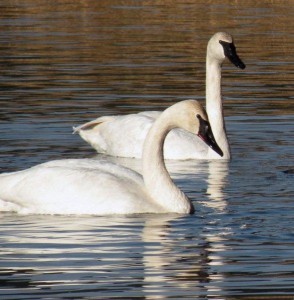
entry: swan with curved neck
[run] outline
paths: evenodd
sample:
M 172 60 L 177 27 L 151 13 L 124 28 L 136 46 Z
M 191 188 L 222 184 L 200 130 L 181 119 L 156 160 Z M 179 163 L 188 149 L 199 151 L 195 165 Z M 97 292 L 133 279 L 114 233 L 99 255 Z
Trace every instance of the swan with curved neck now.
M 220 32 L 213 35 L 209 41 L 207 47 L 206 70 L 206 106 L 207 112 L 212 128 L 214 135 L 224 154 L 222 158 L 216 154 L 197 137 L 187 132 L 184 132 L 178 129 L 172 130 L 167 137 L 164 148 L 165 155 L 165 159 L 230 159 L 230 149 L 226 133 L 223 112 L 221 92 L 221 66 L 226 57 L 238 68 L 244 69 L 245 66 L 238 56 L 232 38 L 228 33 Z M 141 158 L 142 156 L 143 143 L 146 135 L 152 124 L 161 113 L 157 111 L 150 111 L 136 114 L 116 116 L 110 116 L 102 117 L 84 124 L 74 129 L 74 133 L 78 132 L 83 139 L 99 152 L 114 156 Z
M 10 210 L 23 213 L 60 214 L 101 214 L 162 213 L 172 212 L 185 214 L 195 212 L 192 203 L 186 196 L 172 181 L 167 171 L 164 163 L 163 146 L 166 135 L 174 128 L 179 127 L 192 133 L 196 134 L 220 155 L 224 155 L 214 139 L 205 111 L 196 100 L 187 100 L 178 103 L 165 110 L 156 120 L 152 126 L 145 140 L 143 154 L 143 177 L 137 173 L 129 169 L 105 160 L 100 161 L 91 159 L 75 159 L 51 161 L 22 171 L 0 174 L 0 210 Z

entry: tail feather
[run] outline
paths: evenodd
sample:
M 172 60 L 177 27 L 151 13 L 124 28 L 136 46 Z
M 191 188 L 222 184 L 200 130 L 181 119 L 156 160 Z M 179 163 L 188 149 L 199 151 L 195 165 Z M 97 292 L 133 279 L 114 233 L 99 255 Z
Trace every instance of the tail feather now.
M 111 116 L 104 116 L 88 122 L 76 127 L 74 125 L 73 128 L 73 133 L 71 134 L 75 134 L 82 130 L 88 130 L 102 123 L 111 121 L 115 118 Z

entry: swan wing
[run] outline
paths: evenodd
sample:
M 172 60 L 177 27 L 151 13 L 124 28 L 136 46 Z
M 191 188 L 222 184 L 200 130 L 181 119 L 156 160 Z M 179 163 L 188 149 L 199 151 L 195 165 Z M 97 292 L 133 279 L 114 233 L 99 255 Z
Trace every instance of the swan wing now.
M 153 123 L 155 114 L 153 112 L 152 116 L 145 112 L 146 113 L 133 114 L 122 116 L 115 116 L 107 119 L 99 118 L 81 126 L 76 130 L 82 138 L 92 146 L 98 153 L 105 153 L 113 156 L 128 157 L 141 158 L 143 145 L 147 133 Z
M 77 127 L 73 127 L 73 134 L 79 133 L 82 130 L 88 130 L 100 124 L 108 121 L 112 121 L 115 117 L 111 116 L 104 116 L 96 119 L 83 124 Z
M 12 210 L 23 213 L 66 214 L 123 214 L 143 212 L 151 212 L 155 210 L 160 210 L 148 197 L 144 187 L 142 177 L 137 173 L 124 167 L 105 161 L 100 161 L 88 159 L 75 159 L 71 160 L 63 160 L 53 161 L 39 165 L 23 171 L 5 174 L 0 174 L 0 210 Z
M 75 131 L 99 153 L 103 153 L 114 156 L 125 157 L 141 158 L 142 154 L 143 144 L 148 131 L 154 122 L 160 115 L 163 112 L 157 111 L 145 111 L 137 114 L 133 114 L 122 116 L 112 116 L 102 117 L 84 124 L 76 128 Z M 207 145 L 195 135 L 179 128 L 172 130 L 168 135 L 164 147 L 164 155 L 166 159 L 197 159 L 206 157 L 208 150 Z

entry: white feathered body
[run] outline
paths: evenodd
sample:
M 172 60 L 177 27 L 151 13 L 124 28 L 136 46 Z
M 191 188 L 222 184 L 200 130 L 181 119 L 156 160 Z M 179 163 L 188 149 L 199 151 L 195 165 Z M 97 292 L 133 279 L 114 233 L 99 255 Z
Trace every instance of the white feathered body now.
M 75 129 L 85 141 L 89 143 L 98 153 L 104 153 L 112 156 L 142 158 L 143 143 L 149 130 L 156 119 L 163 113 L 159 111 L 148 111 L 135 114 L 112 116 L 98 118 Z M 179 128 L 170 131 L 164 143 L 164 159 L 197 159 L 206 158 L 210 148 L 196 135 Z
M 113 214 L 128 214 L 140 212 L 162 212 L 163 208 L 152 202 L 145 189 L 141 175 L 125 167 L 111 163 L 105 160 L 100 161 L 92 159 L 67 159 L 48 162 L 22 171 L 0 175 L 0 211 L 9 210 L 15 211 L 19 213 L 56 214 L 96 214 L 100 215 Z

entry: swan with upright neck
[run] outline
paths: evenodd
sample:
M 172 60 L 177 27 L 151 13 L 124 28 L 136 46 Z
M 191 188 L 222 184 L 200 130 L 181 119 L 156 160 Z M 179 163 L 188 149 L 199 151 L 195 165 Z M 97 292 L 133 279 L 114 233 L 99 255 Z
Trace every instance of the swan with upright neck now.
M 57 160 L 38 165 L 26 170 L 10 173 L 0 174 L 0 210 L 16 211 L 20 213 L 59 214 L 96 214 L 100 215 L 111 214 L 156 213 L 166 213 L 170 212 L 187 214 L 194 212 L 193 205 L 187 197 L 173 182 L 169 175 L 164 163 L 163 146 L 165 138 L 169 131 L 178 127 L 197 135 L 219 155 L 223 155 L 213 136 L 207 116 L 200 103 L 194 100 L 186 100 L 173 105 L 164 111 L 156 120 L 149 131 L 143 147 L 143 177 L 134 171 L 106 160 L 80 159 Z
M 209 41 L 207 47 L 206 70 L 206 108 L 209 120 L 216 140 L 223 152 L 222 158 L 212 150 L 197 137 L 179 129 L 172 130 L 167 137 L 164 147 L 165 159 L 231 159 L 230 148 L 226 133 L 223 111 L 221 92 L 221 68 L 223 61 L 227 58 L 238 68 L 244 69 L 245 66 L 238 56 L 231 35 L 223 32 L 220 32 L 213 35 Z M 136 114 L 115 116 L 105 116 L 86 123 L 78 127 L 74 128 L 74 133 L 78 133 L 87 142 L 98 152 L 114 156 L 141 158 L 142 154 L 143 144 L 148 131 L 155 120 L 160 116 L 161 112 L 155 111 L 147 111 Z

